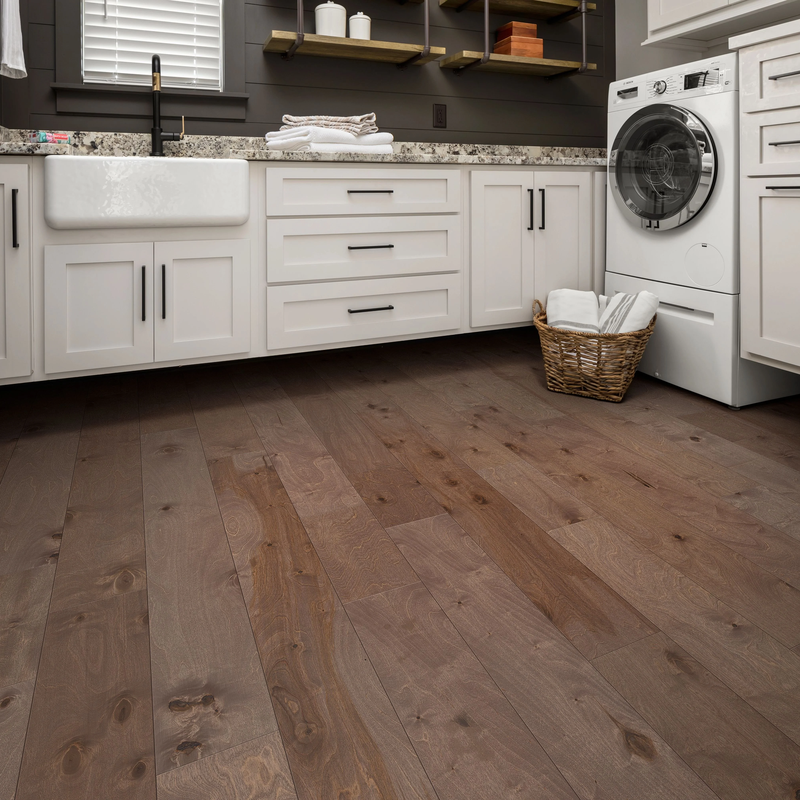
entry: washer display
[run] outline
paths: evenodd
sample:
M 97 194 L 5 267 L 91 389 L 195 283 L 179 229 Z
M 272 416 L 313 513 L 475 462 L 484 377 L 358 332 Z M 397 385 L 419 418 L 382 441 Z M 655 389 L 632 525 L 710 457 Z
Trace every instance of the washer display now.
M 712 137 L 705 125 L 696 115 L 683 108 L 665 104 L 654 104 L 640 109 L 631 116 L 618 132 L 609 155 L 609 177 L 612 194 L 625 214 L 638 220 L 643 228 L 654 231 L 676 228 L 694 218 L 706 204 L 713 190 L 717 171 L 717 159 Z

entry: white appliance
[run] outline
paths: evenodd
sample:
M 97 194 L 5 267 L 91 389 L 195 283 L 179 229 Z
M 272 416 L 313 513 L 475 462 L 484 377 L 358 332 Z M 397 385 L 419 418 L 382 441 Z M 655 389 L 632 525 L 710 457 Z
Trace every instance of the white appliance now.
M 609 147 L 607 257 L 604 292 L 610 296 L 618 292 L 634 293 L 646 289 L 659 295 L 658 321 L 638 370 L 734 407 L 800 393 L 800 376 L 739 358 L 738 146 L 737 54 L 733 53 L 611 83 L 609 93 L 608 140 Z

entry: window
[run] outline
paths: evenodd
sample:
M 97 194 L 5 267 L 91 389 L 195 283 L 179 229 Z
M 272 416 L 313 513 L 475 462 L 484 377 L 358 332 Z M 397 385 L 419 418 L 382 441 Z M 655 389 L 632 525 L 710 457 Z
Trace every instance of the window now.
M 83 81 L 88 83 L 151 85 L 151 57 L 156 53 L 161 59 L 162 86 L 222 91 L 222 0 L 83 0 L 82 16 L 83 66 Z

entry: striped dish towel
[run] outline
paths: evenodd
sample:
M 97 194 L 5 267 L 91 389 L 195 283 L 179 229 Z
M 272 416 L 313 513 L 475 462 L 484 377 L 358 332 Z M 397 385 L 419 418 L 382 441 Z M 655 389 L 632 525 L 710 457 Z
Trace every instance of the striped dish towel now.
M 362 135 L 378 132 L 375 112 L 354 116 L 300 116 L 284 115 L 282 119 L 283 125 L 280 130 L 288 130 L 295 127 L 310 126 L 343 130 L 356 135 Z
M 627 333 L 641 330 L 647 327 L 657 311 L 659 302 L 657 296 L 647 291 L 642 291 L 634 295 L 619 293 L 609 299 L 606 309 L 599 319 L 600 333 Z

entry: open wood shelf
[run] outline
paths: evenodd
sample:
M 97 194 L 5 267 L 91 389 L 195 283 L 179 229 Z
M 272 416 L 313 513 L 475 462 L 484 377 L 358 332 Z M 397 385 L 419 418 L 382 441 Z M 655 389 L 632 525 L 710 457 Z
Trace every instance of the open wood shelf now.
M 475 64 L 472 69 L 477 71 L 514 74 L 545 77 L 578 70 L 581 66 L 580 62 L 495 54 L 491 54 L 488 62 L 482 65 L 478 64 L 483 56 L 483 52 L 475 51 L 462 51 L 445 58 L 439 62 L 439 66 L 444 69 L 456 69 Z M 596 64 L 589 63 L 587 67 L 589 71 L 596 69 Z
M 490 0 L 491 13 L 534 16 L 541 19 L 546 19 L 569 13 L 573 10 L 577 15 L 580 5 L 579 0 Z M 468 0 L 439 0 L 439 6 L 444 7 L 458 9 L 466 4 Z M 468 11 L 483 11 L 484 5 L 483 0 L 478 0 L 470 5 Z M 587 3 L 587 10 L 592 11 L 596 9 L 596 3 Z
M 326 57 L 331 57 L 400 64 L 423 51 L 423 45 L 326 36 L 305 33 L 303 42 L 297 50 L 297 54 Z M 295 41 L 297 33 L 288 31 L 272 31 L 270 37 L 263 45 L 264 52 L 279 53 L 286 53 Z M 446 54 L 445 48 L 431 47 L 428 55 L 413 63 L 420 65 L 431 62 Z

